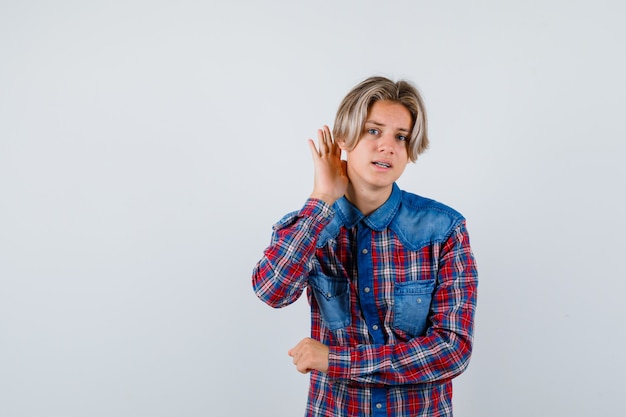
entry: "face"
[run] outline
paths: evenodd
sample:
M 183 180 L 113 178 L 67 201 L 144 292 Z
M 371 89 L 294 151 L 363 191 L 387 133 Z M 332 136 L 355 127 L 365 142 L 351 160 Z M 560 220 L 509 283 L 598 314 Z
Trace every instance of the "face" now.
M 407 148 L 407 144 L 411 134 L 412 120 L 410 113 L 406 107 L 399 103 L 388 101 L 376 101 L 368 113 L 362 134 L 354 149 L 346 151 L 348 175 L 352 186 L 355 192 L 376 193 L 390 193 L 393 184 L 401 175 L 409 162 Z

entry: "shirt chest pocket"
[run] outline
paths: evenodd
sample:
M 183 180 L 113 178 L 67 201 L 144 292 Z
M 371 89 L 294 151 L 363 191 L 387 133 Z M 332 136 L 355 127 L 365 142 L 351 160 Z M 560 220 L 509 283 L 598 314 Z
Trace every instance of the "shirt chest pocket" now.
M 327 327 L 331 330 L 337 330 L 347 327 L 351 324 L 349 282 L 344 278 L 333 277 L 321 274 L 309 276 L 309 282 L 313 291 L 314 296 L 319 306 L 322 318 Z
M 411 337 L 423 336 L 428 326 L 428 317 L 435 285 L 435 279 L 428 280 L 421 280 L 398 283 L 395 283 L 394 292 L 394 327 L 398 330 L 408 333 Z

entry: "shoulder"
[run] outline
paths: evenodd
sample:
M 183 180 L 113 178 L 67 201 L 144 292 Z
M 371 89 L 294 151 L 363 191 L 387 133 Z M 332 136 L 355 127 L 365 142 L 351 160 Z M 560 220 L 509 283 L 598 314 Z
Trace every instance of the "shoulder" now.
M 274 230 L 279 230 L 292 225 L 302 219 L 310 219 L 311 222 L 324 225 L 330 221 L 334 215 L 332 207 L 320 200 L 314 199 L 308 199 L 304 205 L 300 210 L 292 211 L 285 215 L 273 226 Z
M 402 191 L 402 199 L 396 215 L 391 223 L 390 227 L 409 249 L 416 250 L 430 244 L 446 241 L 457 227 L 466 220 L 463 215 L 451 207 L 437 201 L 404 191 Z
M 319 248 L 325 246 L 330 241 L 335 239 L 339 233 L 340 229 L 344 224 L 334 211 L 332 217 L 330 221 L 324 228 L 321 232 L 318 239 L 316 246 Z

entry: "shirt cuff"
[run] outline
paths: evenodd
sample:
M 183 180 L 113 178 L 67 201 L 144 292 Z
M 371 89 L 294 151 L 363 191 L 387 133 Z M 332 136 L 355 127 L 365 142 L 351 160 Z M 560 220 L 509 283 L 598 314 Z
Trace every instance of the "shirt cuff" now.
M 328 356 L 329 363 L 327 375 L 330 379 L 346 380 L 350 379 L 352 349 L 348 347 L 336 346 L 331 346 L 329 349 L 329 358 Z

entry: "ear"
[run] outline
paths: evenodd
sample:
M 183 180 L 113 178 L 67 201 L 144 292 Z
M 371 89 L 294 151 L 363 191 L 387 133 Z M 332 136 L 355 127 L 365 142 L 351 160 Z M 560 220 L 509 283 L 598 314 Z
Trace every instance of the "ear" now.
M 335 141 L 337 145 L 338 145 L 341 150 L 346 151 L 347 149 L 345 142 L 345 140 L 341 139 L 336 139 Z

